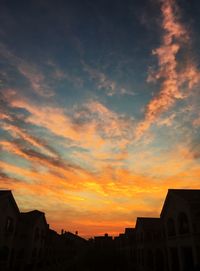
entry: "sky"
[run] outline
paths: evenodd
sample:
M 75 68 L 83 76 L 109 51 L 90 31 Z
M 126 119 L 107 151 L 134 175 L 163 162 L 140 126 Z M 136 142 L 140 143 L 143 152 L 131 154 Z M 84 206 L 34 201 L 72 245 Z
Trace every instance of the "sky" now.
M 70 1 L 36 0 L 22 1 L 2 0 L 0 12 L 0 189 L 11 189 L 21 211 L 29 211 L 37 208 L 45 213 L 49 226 L 59 232 L 63 229 L 73 232 L 78 231 L 81 236 L 87 237 L 107 233 L 114 235 L 124 231 L 124 227 L 134 227 L 137 216 L 159 217 L 168 188 L 200 188 L 200 43 L 200 4 L 198 0 L 76 0 Z

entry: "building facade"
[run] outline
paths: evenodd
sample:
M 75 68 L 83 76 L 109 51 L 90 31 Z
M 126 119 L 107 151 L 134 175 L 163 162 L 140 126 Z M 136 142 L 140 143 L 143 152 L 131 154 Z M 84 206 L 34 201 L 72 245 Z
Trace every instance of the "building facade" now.
M 136 256 L 138 269 L 146 271 L 146 270 L 153 271 L 167 270 L 167 265 L 166 252 L 165 241 L 163 233 L 162 222 L 160 218 L 154 218 L 138 217 L 136 223 L 136 244 L 137 258 Z
M 169 189 L 161 214 L 161 218 L 163 222 L 164 230 L 166 239 L 167 255 L 169 266 L 169 271 L 179 271 L 194 270 L 200 266 L 200 190 L 183 190 Z
M 7 190 L 1 190 L 0 193 L 0 270 L 7 270 L 11 268 L 16 254 L 15 240 L 19 218 L 20 213 L 11 191 Z

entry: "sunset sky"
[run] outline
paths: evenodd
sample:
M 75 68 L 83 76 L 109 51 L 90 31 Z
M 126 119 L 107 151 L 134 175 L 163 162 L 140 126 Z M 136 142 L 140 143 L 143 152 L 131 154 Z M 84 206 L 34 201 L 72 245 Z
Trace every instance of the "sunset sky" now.
M 68 231 L 78 231 L 81 236 L 87 237 L 107 233 L 116 235 L 127 227 L 134 227 L 137 216 L 159 216 L 168 188 L 200 188 L 200 18 L 200 2 L 196 0 L 75 0 L 71 1 L 35 0 L 24 1 L 2 0 L 0 12 L 0 189 L 11 189 L 21 211 L 36 209 L 44 211 L 51 227 L 59 232 L 63 228 Z

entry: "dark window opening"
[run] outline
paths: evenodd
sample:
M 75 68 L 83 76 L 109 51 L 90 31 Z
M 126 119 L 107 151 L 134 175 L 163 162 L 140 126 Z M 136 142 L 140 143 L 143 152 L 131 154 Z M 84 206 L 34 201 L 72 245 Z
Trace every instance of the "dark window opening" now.
M 178 218 L 179 232 L 180 234 L 184 234 L 189 233 L 189 224 L 188 219 L 186 214 L 182 212 L 182 213 L 179 214 Z
M 14 230 L 14 223 L 13 218 L 9 217 L 7 217 L 5 228 L 6 232 L 8 233 L 12 233 Z

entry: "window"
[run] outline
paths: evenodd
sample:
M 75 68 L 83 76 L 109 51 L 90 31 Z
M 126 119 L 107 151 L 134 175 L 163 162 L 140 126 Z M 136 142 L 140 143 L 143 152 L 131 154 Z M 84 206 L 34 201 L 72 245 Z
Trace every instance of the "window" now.
M 178 224 L 179 232 L 180 234 L 184 234 L 189 233 L 189 224 L 187 216 L 185 213 L 181 212 L 178 217 Z
M 9 217 L 7 217 L 6 224 L 5 228 L 6 232 L 11 233 L 14 231 L 14 223 L 13 218 Z
M 176 232 L 174 220 L 175 219 L 169 218 L 167 222 L 167 230 L 168 236 L 175 236 L 176 234 Z

